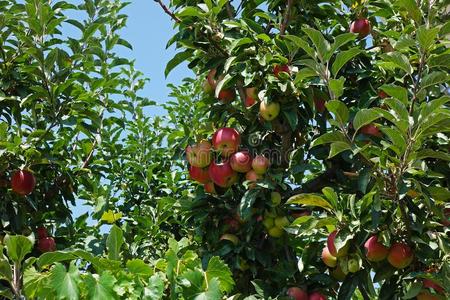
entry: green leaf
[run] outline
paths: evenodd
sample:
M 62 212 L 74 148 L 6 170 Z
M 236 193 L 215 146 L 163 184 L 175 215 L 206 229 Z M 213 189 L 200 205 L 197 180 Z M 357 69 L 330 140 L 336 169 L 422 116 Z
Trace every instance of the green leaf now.
M 347 142 L 333 142 L 330 146 L 330 152 L 328 158 L 329 159 L 344 151 L 349 150 L 351 150 L 351 145 Z
M 282 112 L 285 118 L 288 122 L 292 130 L 295 131 L 297 127 L 298 123 L 298 115 L 296 110 L 292 109 L 287 109 L 289 110 L 283 109 Z
M 407 286 L 406 289 L 407 289 L 406 292 L 402 298 L 403 299 L 411 299 L 417 296 L 421 290 L 423 285 L 422 282 L 413 282 L 413 283 Z
M 13 262 L 17 263 L 21 263 L 25 256 L 30 253 L 33 247 L 33 243 L 25 236 L 17 235 L 12 236 L 7 234 L 4 238 L 4 244 L 7 251 L 8 256 Z
M 424 24 L 417 29 L 416 36 L 416 38 L 420 46 L 424 52 L 428 52 L 428 51 L 433 44 L 434 44 L 439 32 L 439 28 L 436 27 L 428 29 Z
M 303 30 L 308 36 L 313 43 L 319 55 L 319 57 L 324 63 L 324 60 L 330 48 L 330 45 L 321 32 L 317 30 L 312 28 L 306 27 L 307 28 L 303 28 Z
M 338 200 L 338 196 L 336 192 L 335 192 L 333 188 L 329 187 L 326 187 L 322 189 L 322 192 L 327 199 L 331 204 L 334 207 L 332 208 L 336 208 L 337 206 Z
M 333 94 L 335 99 L 337 99 L 341 96 L 343 95 L 344 89 L 345 78 L 343 77 L 338 78 L 340 79 L 330 79 L 329 82 L 329 87 Z
M 209 279 L 207 288 L 205 291 L 198 294 L 194 297 L 194 300 L 221 300 L 222 298 L 222 294 L 220 290 L 220 284 L 218 278 L 214 278 L 210 280 Z
M 120 260 L 120 249 L 123 243 L 124 243 L 123 232 L 116 224 L 112 225 L 111 229 L 106 241 L 106 245 L 108 250 L 108 258 L 112 260 Z
M 429 74 L 428 74 L 422 78 L 422 80 L 420 84 L 422 90 L 423 89 L 424 89 L 431 86 L 435 86 L 439 84 L 447 82 L 449 80 L 449 76 L 444 72 L 433 72 Z
M 199 8 L 190 6 L 186 6 L 178 11 L 176 14 L 177 16 L 181 18 L 186 17 L 198 17 L 200 18 L 204 16 L 204 14 Z
M 444 54 L 430 56 L 428 60 L 428 64 L 427 64 L 429 68 L 439 67 L 443 67 L 448 68 L 450 65 L 450 54 L 448 54 L 444 53 Z
M 289 198 L 286 203 L 287 204 L 294 204 L 319 207 L 329 210 L 332 209 L 332 205 L 326 200 L 320 196 L 313 194 L 299 194 Z
M 333 101 L 329 101 L 325 104 L 327 109 L 332 113 L 333 113 L 336 119 L 339 123 L 343 125 L 347 123 L 349 118 L 349 111 L 347 107 L 342 101 L 336 100 L 331 100 Z
M 314 49 L 310 47 L 306 41 L 301 38 L 297 36 L 291 35 L 285 35 L 284 38 L 291 41 L 298 47 L 304 50 L 308 55 L 309 56 L 314 59 L 316 56 Z
M 220 285 L 220 290 L 223 292 L 232 292 L 234 285 L 234 281 L 232 277 L 232 273 L 226 264 L 218 257 L 214 256 L 209 260 L 207 270 L 205 271 L 208 282 L 212 279 L 215 278 L 219 281 Z
M 381 116 L 378 112 L 371 109 L 360 109 L 356 114 L 353 120 L 353 125 L 355 132 L 356 132 L 364 126 L 369 124 L 373 122 L 375 120 L 381 117 Z
M 39 268 L 43 268 L 45 266 L 50 265 L 56 262 L 71 260 L 75 259 L 78 257 L 71 252 L 63 251 L 55 251 L 53 252 L 48 252 L 43 254 L 38 258 L 37 263 L 37 264 Z
M 397 0 L 395 3 L 396 6 L 403 8 L 403 10 L 407 12 L 412 19 L 417 23 L 419 23 L 421 19 L 422 15 L 420 10 L 415 0 Z
M 325 58 L 325 60 L 329 60 L 332 56 L 336 50 L 337 50 L 344 45 L 356 39 L 357 35 L 353 33 L 344 33 L 339 35 L 334 38 L 334 42 L 331 46 L 331 48 L 328 52 Z
M 339 290 L 339 292 L 337 298 L 339 300 L 348 300 L 352 299 L 352 297 L 358 284 L 358 277 L 355 275 L 351 276 L 346 276 L 346 278 L 342 284 Z
M 433 158 L 442 160 L 446 161 L 450 161 L 450 154 L 446 153 L 447 152 L 436 151 L 429 149 L 424 149 L 417 152 L 416 157 L 416 159 Z
M 357 48 L 351 48 L 351 49 L 344 51 L 341 52 L 336 55 L 336 58 L 332 66 L 332 72 L 334 76 L 335 77 L 336 77 L 341 68 L 349 61 L 356 56 L 361 53 L 361 50 Z
M 85 282 L 89 299 L 94 300 L 115 299 L 119 299 L 114 291 L 114 286 L 117 280 L 115 279 L 113 275 L 108 272 L 110 271 L 104 271 L 99 277 L 98 279 L 90 274 L 85 277 Z
M 239 214 L 243 220 L 247 220 L 251 215 L 251 209 L 259 193 L 259 189 L 254 188 L 254 189 L 247 190 L 243 197 L 242 198 L 239 207 Z
M 149 298 L 145 299 L 158 300 L 163 299 L 165 285 L 163 279 L 163 274 L 159 272 L 153 275 L 149 280 L 149 282 L 148 286 L 144 288 L 144 296 Z
M 226 74 L 223 79 L 222 79 L 217 83 L 215 91 L 215 97 L 217 98 L 219 95 L 220 91 L 221 91 L 223 86 L 227 84 L 232 78 L 233 80 L 233 76 L 229 74 Z
M 384 59 L 393 63 L 397 67 L 403 70 L 408 74 L 410 75 L 413 73 L 413 69 L 408 59 L 405 55 L 398 52 L 392 52 L 387 54 L 383 55 Z
M 67 272 L 66 269 L 61 263 L 56 263 L 52 269 L 50 279 L 54 288 L 59 299 L 66 299 L 75 300 L 79 299 L 79 291 L 78 284 L 80 280 L 80 275 L 78 270 L 72 261 Z
M 11 265 L 9 263 L 6 259 L 0 259 L 0 279 L 5 279 L 10 282 L 11 282 L 13 278 L 12 273 Z
M 128 270 L 130 273 L 142 276 L 152 276 L 154 272 L 152 267 L 144 262 L 143 260 L 139 259 L 133 259 L 127 261 L 126 266 Z
M 168 62 L 164 72 L 166 79 L 168 75 L 176 66 L 187 60 L 192 57 L 193 53 L 193 51 L 191 50 L 186 50 L 186 51 L 178 53 Z
M 404 104 L 407 105 L 408 103 L 408 92 L 405 88 L 391 84 L 392 85 L 388 85 L 384 84 L 386 85 L 381 86 L 381 90 L 382 90 L 388 94 L 390 96 L 399 100 Z
M 311 148 L 320 145 L 335 142 L 346 142 L 347 140 L 343 133 L 340 131 L 336 131 L 332 132 L 328 132 L 322 135 L 316 139 L 311 143 Z

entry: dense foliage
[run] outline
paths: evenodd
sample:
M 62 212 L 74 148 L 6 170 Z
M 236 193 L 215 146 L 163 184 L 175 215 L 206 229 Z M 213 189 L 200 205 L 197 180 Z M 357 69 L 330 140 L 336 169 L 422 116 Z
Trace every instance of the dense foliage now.
M 167 64 L 166 74 L 185 60 L 198 76 L 172 88 L 171 98 L 162 105 L 167 115 L 150 117 L 154 103 L 140 95 L 146 80 L 129 60 L 116 54 L 118 47 L 133 47 L 119 35 L 128 17 L 121 12 L 127 4 L 117 0 L 95 0 L 77 1 L 0 1 L 0 207 L 1 219 L 0 294 L 9 299 L 224 299 L 345 299 L 447 299 L 450 285 L 449 202 L 450 157 L 449 152 L 450 112 L 448 90 L 449 49 L 448 1 L 291 1 L 171 1 L 169 7 L 157 0 L 156 7 L 174 22 L 177 33 L 167 42 L 181 51 Z M 86 206 L 89 212 L 75 216 L 72 211 Z

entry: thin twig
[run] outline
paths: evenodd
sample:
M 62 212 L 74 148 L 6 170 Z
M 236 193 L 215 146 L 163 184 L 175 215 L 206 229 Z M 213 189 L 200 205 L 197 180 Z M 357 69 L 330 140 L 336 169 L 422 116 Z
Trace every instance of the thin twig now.
M 158 3 L 165 13 L 171 17 L 176 23 L 180 23 L 181 21 L 181 19 L 180 19 L 171 11 L 169 9 L 161 0 L 153 0 Z
M 284 35 L 285 33 L 285 31 L 288 26 L 290 20 L 290 16 L 293 3 L 293 0 L 288 0 L 285 12 L 280 29 L 280 35 Z

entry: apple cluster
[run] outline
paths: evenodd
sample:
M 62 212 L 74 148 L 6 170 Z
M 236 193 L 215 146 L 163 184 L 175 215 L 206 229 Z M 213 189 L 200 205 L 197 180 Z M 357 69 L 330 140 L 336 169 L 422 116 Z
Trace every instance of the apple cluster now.
M 52 252 L 56 250 L 56 244 L 54 238 L 49 236 L 48 235 L 47 229 L 44 227 L 41 227 L 37 228 L 37 235 L 38 239 L 37 248 L 39 251 L 43 253 L 48 252 Z
M 325 300 L 328 298 L 327 297 L 318 291 L 315 291 L 309 294 L 304 290 L 298 287 L 292 287 L 288 289 L 287 294 L 291 299 L 298 300 Z
M 283 236 L 285 227 L 289 226 L 290 223 L 287 217 L 282 215 L 277 215 L 276 211 L 266 211 L 265 216 L 264 214 L 263 224 L 266 229 L 269 236 L 276 238 Z M 277 192 L 272 192 L 271 197 L 273 206 L 276 202 L 280 203 L 281 199 L 281 195 Z
M 241 138 L 239 133 L 235 128 L 219 128 L 213 135 L 210 143 L 207 139 L 193 145 L 189 145 L 186 149 L 186 157 L 189 164 L 189 172 L 191 179 L 203 184 L 206 192 L 212 194 L 216 194 L 216 187 L 223 188 L 228 188 L 239 181 L 238 173 L 245 173 L 245 179 L 250 182 L 249 188 L 253 188 L 258 180 L 262 179 L 269 167 L 270 163 L 268 159 L 262 155 L 258 155 L 253 158 L 249 151 L 243 150 L 239 151 Z

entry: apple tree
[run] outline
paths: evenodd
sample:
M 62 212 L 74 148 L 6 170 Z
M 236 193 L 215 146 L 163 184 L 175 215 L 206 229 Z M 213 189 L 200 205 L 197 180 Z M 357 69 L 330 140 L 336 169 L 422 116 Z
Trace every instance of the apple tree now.
M 201 125 L 196 118 L 181 121 L 190 140 L 185 146 L 190 178 L 198 183 L 194 197 L 185 204 L 186 213 L 195 224 L 195 236 L 201 243 L 200 251 L 205 260 L 214 255 L 220 255 L 232 267 L 237 291 L 257 298 L 268 299 L 287 294 L 294 299 L 367 299 L 448 299 L 450 271 L 449 260 L 449 147 L 450 115 L 448 89 L 449 49 L 449 2 L 400 0 L 396 1 L 234 1 L 218 0 L 196 1 L 171 1 L 169 7 L 159 0 L 156 2 L 172 20 L 177 31 L 168 43 L 180 50 L 167 64 L 166 73 L 184 61 L 197 75 L 197 85 L 203 86 L 199 107 L 204 114 Z

